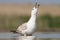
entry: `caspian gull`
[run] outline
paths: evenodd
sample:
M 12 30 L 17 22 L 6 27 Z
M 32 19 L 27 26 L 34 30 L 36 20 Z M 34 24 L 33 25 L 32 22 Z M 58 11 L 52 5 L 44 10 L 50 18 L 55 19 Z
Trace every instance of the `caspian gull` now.
M 31 12 L 31 16 L 29 20 L 27 21 L 29 22 L 24 23 L 17 28 L 16 32 L 21 33 L 19 34 L 24 34 L 26 37 L 26 34 L 31 34 L 35 32 L 36 28 L 36 19 L 38 10 L 38 6 L 40 6 L 36 3 Z

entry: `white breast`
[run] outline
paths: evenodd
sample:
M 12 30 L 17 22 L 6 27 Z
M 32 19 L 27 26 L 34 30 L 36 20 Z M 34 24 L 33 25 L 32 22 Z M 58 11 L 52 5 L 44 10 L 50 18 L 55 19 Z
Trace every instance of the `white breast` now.
M 25 23 L 18 27 L 18 29 L 17 29 L 19 33 L 26 34 L 31 34 L 35 32 L 36 26 L 36 17 L 37 13 L 36 15 L 37 11 L 37 8 L 34 7 L 34 10 L 32 10 L 30 19 L 29 20 L 27 23 Z

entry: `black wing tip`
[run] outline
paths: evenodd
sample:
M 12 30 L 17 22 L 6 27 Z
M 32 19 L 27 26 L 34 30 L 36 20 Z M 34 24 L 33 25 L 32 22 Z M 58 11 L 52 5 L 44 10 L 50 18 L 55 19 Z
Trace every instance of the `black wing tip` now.
M 17 33 L 16 30 L 10 30 L 10 32 Z

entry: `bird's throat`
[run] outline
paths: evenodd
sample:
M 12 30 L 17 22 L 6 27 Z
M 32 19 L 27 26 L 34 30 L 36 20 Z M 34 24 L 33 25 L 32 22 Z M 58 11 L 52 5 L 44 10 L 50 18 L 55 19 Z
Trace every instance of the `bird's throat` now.
M 36 15 L 31 15 L 30 20 L 29 18 L 29 22 L 35 23 L 36 21 Z

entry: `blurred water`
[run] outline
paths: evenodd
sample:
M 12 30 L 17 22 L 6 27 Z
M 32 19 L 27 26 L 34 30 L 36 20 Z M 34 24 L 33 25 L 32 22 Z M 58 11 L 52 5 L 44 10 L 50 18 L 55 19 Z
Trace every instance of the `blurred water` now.
M 60 38 L 60 33 L 34 33 L 33 36 L 36 36 L 38 38 Z M 14 38 L 20 36 L 20 34 L 15 34 L 17 33 L 13 34 L 15 33 L 0 33 L 0 38 Z
M 59 39 L 60 37 L 60 33 L 35 33 L 32 35 L 37 37 L 35 38 L 51 38 L 49 39 L 55 38 Z M 0 33 L 0 40 L 16 40 L 17 37 L 21 35 L 20 34 L 8 33 Z

